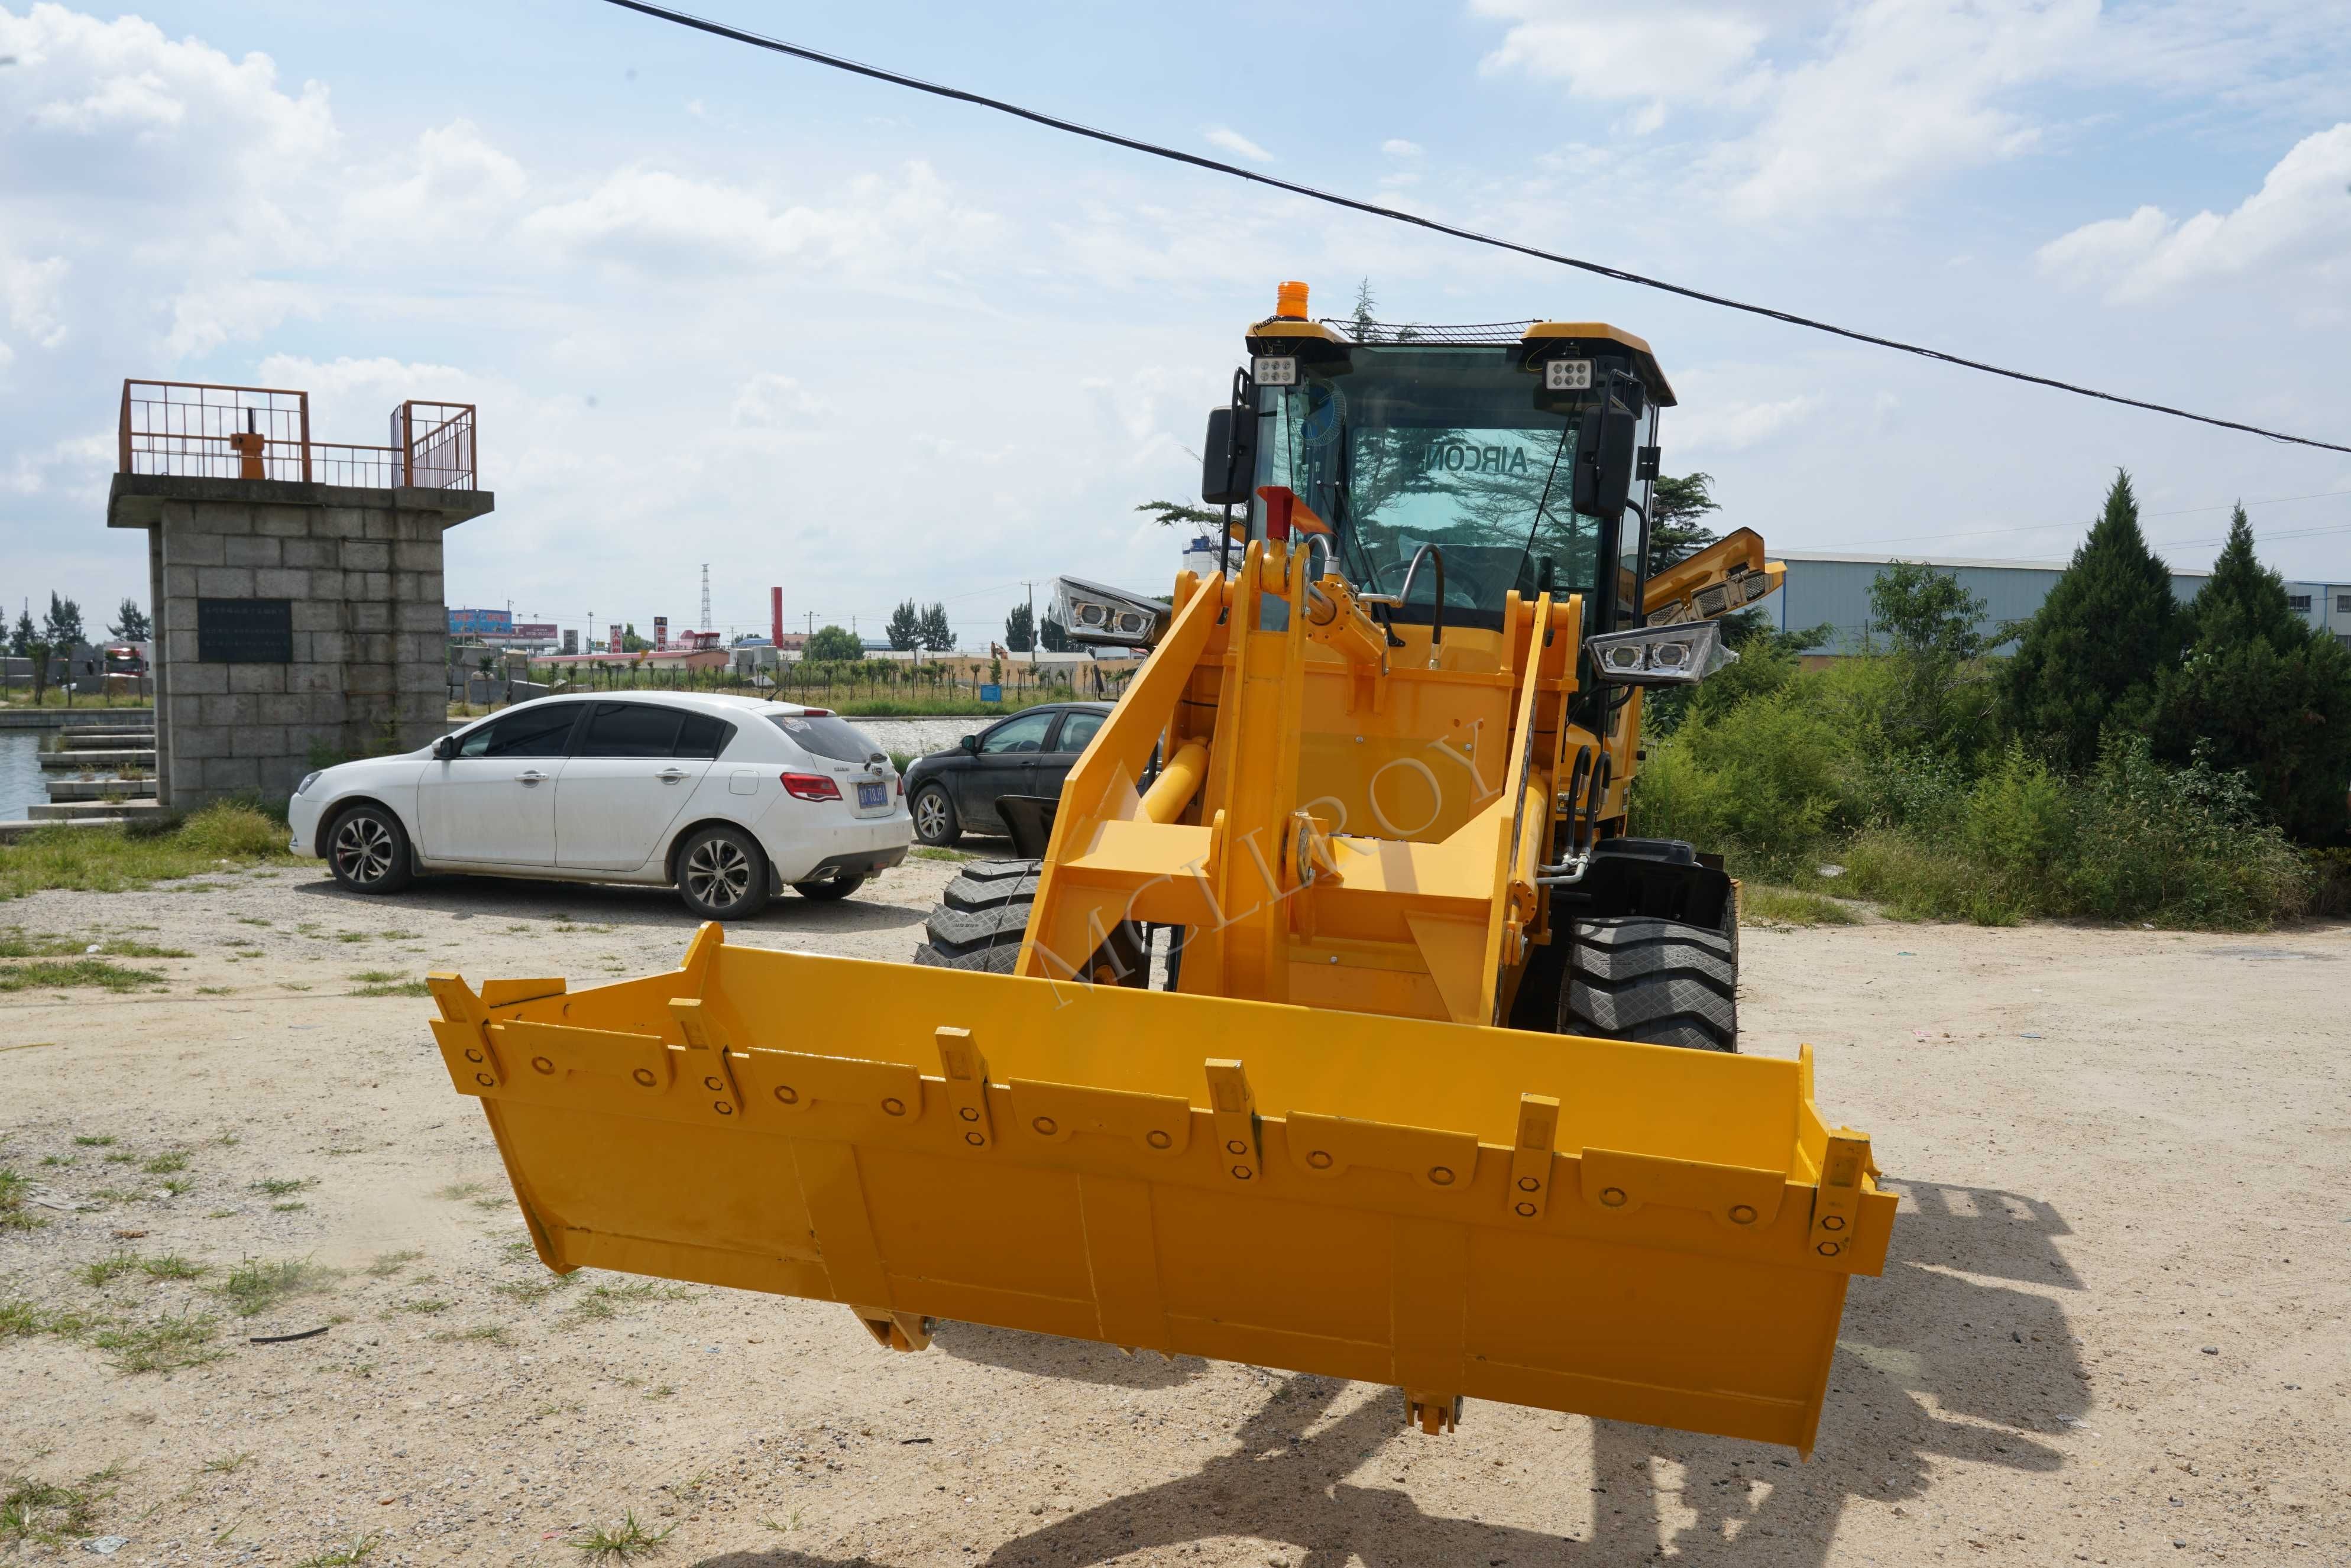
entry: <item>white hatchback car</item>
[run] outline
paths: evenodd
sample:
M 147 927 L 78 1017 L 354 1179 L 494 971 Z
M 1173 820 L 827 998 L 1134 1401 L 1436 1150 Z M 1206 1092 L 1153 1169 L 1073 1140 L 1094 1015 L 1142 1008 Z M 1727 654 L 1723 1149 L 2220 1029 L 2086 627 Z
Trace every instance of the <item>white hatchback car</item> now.
M 755 915 L 787 884 L 810 899 L 838 900 L 906 857 L 913 835 L 900 780 L 888 758 L 852 724 L 821 709 L 744 698 L 678 693 L 543 697 L 507 708 L 413 753 L 348 762 L 308 775 L 288 803 L 293 851 L 325 858 L 339 883 L 362 894 L 396 891 L 416 873 L 465 873 L 676 886 L 688 908 L 708 919 Z

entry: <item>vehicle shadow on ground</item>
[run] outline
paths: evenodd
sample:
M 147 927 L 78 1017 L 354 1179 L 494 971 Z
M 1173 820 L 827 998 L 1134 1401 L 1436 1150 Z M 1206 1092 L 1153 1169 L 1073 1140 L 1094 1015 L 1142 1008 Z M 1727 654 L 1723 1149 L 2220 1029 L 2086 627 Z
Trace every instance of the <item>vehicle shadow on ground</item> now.
M 674 932 L 689 936 L 701 922 L 669 888 L 468 875 L 420 878 L 397 894 L 359 894 L 325 877 L 295 885 L 295 893 L 346 905 L 379 921 L 399 908 L 428 909 L 455 918 L 543 919 Z M 831 903 L 802 898 L 788 890 L 756 918 L 727 923 L 729 933 L 754 946 L 763 936 L 902 928 L 922 925 L 927 911 L 888 901 L 866 890 Z
M 1196 1356 L 1177 1356 L 1171 1361 L 1154 1352 L 1141 1352 L 1130 1356 L 1107 1344 L 944 1321 L 935 1328 L 934 1347 L 956 1359 L 1039 1375 L 1139 1389 L 1168 1387 L 1184 1384 L 1207 1368 L 1208 1363 Z
M 2034 1437 L 2059 1431 L 2088 1407 L 2087 1377 L 2064 1312 L 2050 1297 L 1970 1280 L 1948 1270 L 2082 1289 L 2053 1245 L 2068 1229 L 2048 1204 L 2013 1194 L 1903 1181 L 1905 1206 L 1885 1277 L 1854 1281 L 1814 1458 L 1801 1466 L 1786 1449 L 1607 1421 L 1592 1423 L 1591 1531 L 1581 1538 L 1426 1512 L 1407 1490 L 1355 1479 L 1383 1468 L 1365 1458 L 1398 1437 L 1405 1413 L 1394 1389 L 1339 1410 L 1351 1384 L 1293 1375 L 1238 1430 L 1233 1446 L 1191 1475 L 1074 1513 L 968 1560 L 999 1568 L 1106 1563 L 1134 1552 L 1249 1536 L 1301 1550 L 1301 1568 L 1440 1564 L 1634 1564 L 1669 1552 L 1687 1564 L 1733 1563 L 1756 1554 L 1752 1535 L 1775 1538 L 1767 1552 L 1778 1563 L 1824 1564 L 1849 1500 L 1897 1504 L 1928 1493 L 1932 1461 L 1955 1458 L 2035 1476 L 2061 1469 L 2065 1457 Z M 702 1568 L 879 1568 L 870 1560 L 786 1552 L 726 1553 L 703 1560 Z M 1896 1527 L 1916 1538 L 1888 1544 L 1889 1561 L 1918 1561 L 1953 1543 L 1924 1518 Z

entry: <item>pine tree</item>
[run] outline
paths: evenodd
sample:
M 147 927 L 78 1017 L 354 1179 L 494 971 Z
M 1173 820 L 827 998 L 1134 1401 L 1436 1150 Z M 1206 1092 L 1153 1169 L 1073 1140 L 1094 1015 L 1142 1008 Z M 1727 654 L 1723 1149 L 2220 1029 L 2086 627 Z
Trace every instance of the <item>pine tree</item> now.
M 1048 652 L 1068 652 L 1071 645 L 1065 629 L 1050 610 L 1042 617 L 1040 637 L 1041 649 Z
M 49 607 L 43 630 L 45 640 L 60 652 L 68 653 L 73 647 L 86 642 L 79 607 L 76 601 L 62 597 L 52 590 Z
M 914 601 L 910 599 L 895 606 L 885 625 L 884 632 L 892 649 L 902 652 L 913 650 L 920 644 L 922 630 L 921 615 Z
M 919 640 L 925 650 L 934 653 L 946 653 L 954 651 L 956 643 L 954 632 L 943 602 L 934 602 L 922 612 L 919 624 Z
M 32 646 L 37 637 L 37 630 L 27 609 L 20 609 L 20 613 L 9 635 L 8 651 L 11 656 L 24 658 L 30 657 Z
M 148 641 L 152 636 L 152 626 L 148 617 L 135 600 L 125 598 L 120 604 L 115 622 L 110 628 L 110 635 L 122 641 L 133 643 Z
M 2011 731 L 2053 760 L 2078 770 L 2095 764 L 2104 730 L 2144 723 L 2156 679 L 2180 658 L 2183 619 L 2173 595 L 2169 570 L 2148 548 L 2138 525 L 2137 507 L 2127 474 L 2118 471 L 2101 516 L 2035 614 L 2023 626 L 2017 652 L 2001 672 L 2002 706 Z
M 1029 652 L 1035 633 L 1035 623 L 1032 607 L 1024 601 L 1015 605 L 1008 615 L 1005 625 L 1005 647 L 1009 652 L 1018 653 Z
M 2272 819 L 2299 840 L 2320 842 L 2339 841 L 2346 831 L 2344 789 L 2351 778 L 2351 654 L 2331 632 L 2312 630 L 2290 607 L 2283 580 L 2257 561 L 2248 518 L 2240 506 L 2211 576 L 2188 612 L 2195 639 L 2184 661 L 2157 682 L 2153 734 L 2157 755 L 2179 764 L 2200 758 L 2216 768 L 2243 773 Z
M 1646 575 L 1652 577 L 1718 541 L 1719 535 L 1700 521 L 1706 515 L 1719 509 L 1719 504 L 1710 494 L 1711 475 L 1700 472 L 1684 476 L 1661 476 L 1655 484 L 1651 500 L 1651 520 L 1646 554 Z M 1635 519 L 1628 517 L 1626 526 L 1633 526 Z

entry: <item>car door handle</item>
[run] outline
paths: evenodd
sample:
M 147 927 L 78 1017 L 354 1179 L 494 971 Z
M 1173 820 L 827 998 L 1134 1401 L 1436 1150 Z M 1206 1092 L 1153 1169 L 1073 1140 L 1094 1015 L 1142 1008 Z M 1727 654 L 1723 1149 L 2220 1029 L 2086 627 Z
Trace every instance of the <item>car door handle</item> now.
M 549 776 L 536 769 L 528 769 L 516 776 L 516 781 L 528 787 L 535 787 L 547 779 Z
M 684 780 L 690 776 L 685 770 L 673 768 L 663 770 L 654 776 L 665 784 L 673 785 Z

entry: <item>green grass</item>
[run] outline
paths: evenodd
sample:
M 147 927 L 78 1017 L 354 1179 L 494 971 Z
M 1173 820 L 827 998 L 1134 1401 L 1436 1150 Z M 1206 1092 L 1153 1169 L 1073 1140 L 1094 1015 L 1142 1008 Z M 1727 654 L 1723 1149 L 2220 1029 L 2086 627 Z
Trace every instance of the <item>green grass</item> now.
M 488 1193 L 491 1189 L 490 1184 L 478 1181 L 465 1181 L 448 1185 L 434 1192 L 431 1196 L 448 1201 L 456 1201 L 474 1197 Z
M 139 1267 L 151 1279 L 181 1281 L 195 1279 L 209 1271 L 209 1266 L 176 1254 L 167 1254 L 157 1257 L 141 1258 Z
M 259 864 L 300 864 L 286 849 L 287 830 L 283 822 L 252 805 L 222 801 L 169 826 L 83 827 L 65 825 L 37 831 L 0 848 L 0 900 L 45 890 L 117 892 L 142 889 L 156 882 Z
M 11 1168 L 0 1166 L 0 1230 L 29 1230 L 45 1227 L 48 1223 L 45 1218 L 32 1214 L 24 1207 L 24 1200 L 31 1181 Z
M 254 1317 L 290 1297 L 320 1289 L 332 1278 L 331 1272 L 303 1260 L 262 1261 L 249 1258 L 243 1260 L 215 1289 L 239 1316 Z
M 70 1538 L 90 1534 L 95 1526 L 99 1509 L 112 1498 L 122 1471 L 115 1466 L 90 1475 L 73 1486 L 43 1482 L 28 1476 L 11 1475 L 0 1486 L 0 1542 L 58 1546 Z
M 300 1561 L 294 1568 L 349 1568 L 362 1562 L 373 1553 L 379 1543 L 378 1538 L 371 1534 L 354 1538 L 349 1545 L 327 1551 Z
M 642 1553 L 657 1552 L 675 1528 L 674 1523 L 656 1531 L 648 1531 L 630 1510 L 618 1525 L 608 1527 L 600 1525 L 590 1528 L 586 1533 L 569 1538 L 568 1543 L 594 1561 L 628 1558 Z
M 119 993 L 149 988 L 162 984 L 167 977 L 156 971 L 133 969 L 102 958 L 87 956 L 68 961 L 42 960 L 0 964 L 0 992 L 97 988 Z M 5 884 L 6 871 L 5 861 L 0 861 L 0 884 Z
M 271 1177 L 248 1184 L 250 1189 L 275 1197 L 280 1197 L 307 1189 L 314 1185 L 314 1178 Z
M 82 1266 L 74 1272 L 84 1283 L 94 1288 L 102 1288 L 120 1276 L 138 1271 L 141 1262 L 136 1254 L 127 1251 L 119 1251 L 107 1258 Z
M 417 1249 L 402 1249 L 378 1255 L 365 1271 L 374 1278 L 388 1278 L 402 1271 L 407 1265 L 419 1260 L 424 1255 Z
M 183 958 L 193 956 L 186 950 L 162 946 L 133 938 L 103 939 L 94 942 L 85 937 L 28 936 L 18 926 L 0 932 L 0 958 L 49 957 L 86 955 L 94 946 L 102 956 L 160 958 Z
M 234 1473 L 251 1461 L 254 1456 L 248 1452 L 241 1452 L 231 1455 L 220 1456 L 204 1460 L 202 1468 L 205 1472 L 225 1474 Z
M 160 1176 L 172 1175 L 186 1169 L 189 1160 L 188 1154 L 179 1151 L 172 1151 L 151 1157 L 141 1165 L 141 1168 L 145 1174 Z
M 442 1331 L 432 1335 L 435 1341 L 444 1343 L 486 1343 L 503 1347 L 511 1346 L 514 1342 L 511 1331 L 502 1324 L 480 1324 L 462 1330 Z
M 1740 919 L 1743 924 L 1810 926 L 1828 925 L 1845 925 L 1858 924 L 1860 917 L 1851 906 L 1823 894 L 1805 890 L 1748 883 L 1740 887 Z
M 91 1334 L 90 1343 L 113 1354 L 113 1365 L 127 1374 L 176 1370 L 220 1359 L 226 1354 L 209 1343 L 217 1331 L 217 1321 L 209 1315 L 183 1315 L 136 1325 L 115 1325 Z
M 363 986 L 351 994 L 358 996 L 372 998 L 384 997 L 401 997 L 420 998 L 431 995 L 429 986 L 420 978 L 392 983 L 381 983 Z
M 351 973 L 347 977 L 353 982 L 369 985 L 380 985 L 401 981 L 403 977 L 400 972 L 388 970 L 369 969 Z
M 438 1298 L 426 1298 L 405 1301 L 399 1304 L 398 1311 L 425 1315 L 436 1315 L 449 1310 L 455 1303 L 449 1300 Z
M 73 1142 L 78 1147 L 110 1147 L 117 1141 L 113 1135 L 75 1135 Z
M 937 846 L 917 845 L 909 850 L 910 858 L 927 861 L 955 862 L 971 861 L 981 857 L 970 852 Z

